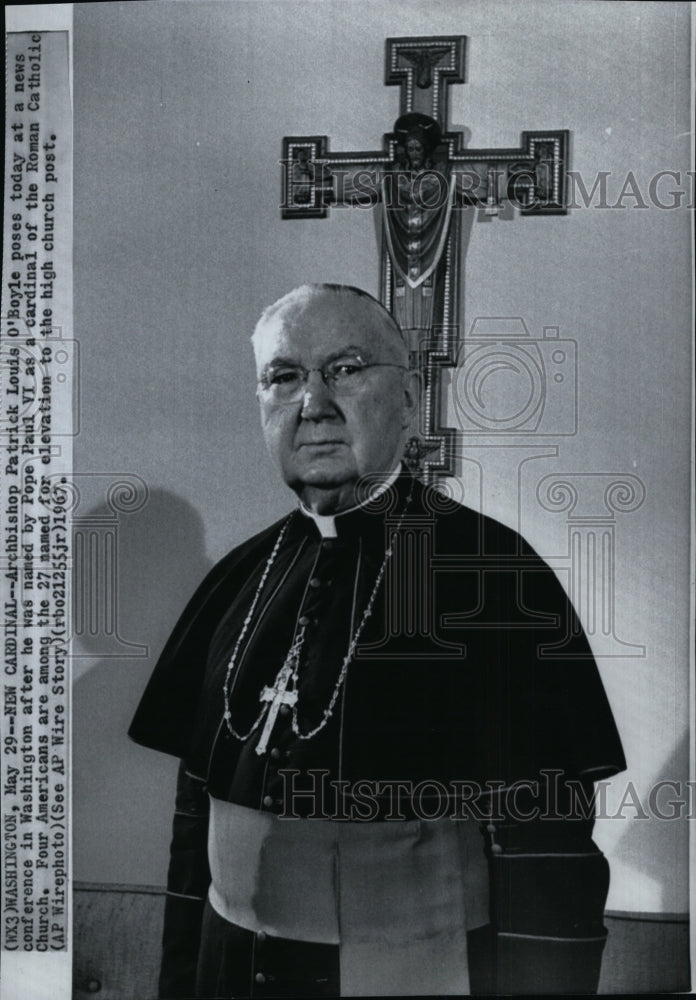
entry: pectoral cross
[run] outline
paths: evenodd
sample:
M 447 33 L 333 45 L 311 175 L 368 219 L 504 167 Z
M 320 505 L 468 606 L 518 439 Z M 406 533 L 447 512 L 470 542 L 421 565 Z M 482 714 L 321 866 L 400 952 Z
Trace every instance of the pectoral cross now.
M 288 685 L 294 676 L 291 662 L 287 659 L 278 674 L 272 687 L 264 686 L 260 696 L 260 702 L 268 702 L 269 706 L 262 733 L 256 748 L 256 752 L 259 756 L 265 753 L 274 726 L 280 709 L 283 704 L 292 707 L 297 703 L 297 689 L 288 690 Z
M 430 36 L 386 39 L 386 84 L 400 89 L 400 113 L 392 131 L 385 134 L 381 151 L 331 152 L 327 136 L 311 135 L 286 137 L 283 141 L 283 179 L 282 214 L 285 219 L 325 218 L 331 205 L 375 206 L 382 215 L 382 244 L 380 250 L 380 284 L 382 301 L 400 323 L 425 379 L 418 437 L 411 438 L 411 463 L 425 480 L 454 475 L 459 432 L 442 424 L 442 370 L 459 363 L 459 317 L 463 224 L 461 208 L 474 207 L 482 217 L 503 217 L 502 206 L 516 207 L 521 216 L 565 215 L 569 143 L 568 130 L 523 131 L 519 147 L 478 149 L 465 146 L 463 133 L 449 129 L 448 97 L 451 85 L 465 84 L 465 36 Z

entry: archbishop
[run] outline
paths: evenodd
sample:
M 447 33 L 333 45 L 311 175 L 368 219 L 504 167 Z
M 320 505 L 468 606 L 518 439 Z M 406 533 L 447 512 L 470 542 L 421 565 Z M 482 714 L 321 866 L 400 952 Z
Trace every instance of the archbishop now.
M 253 334 L 261 424 L 270 455 L 297 499 L 289 514 L 232 550 L 206 577 L 179 619 L 149 681 L 129 732 L 138 743 L 181 759 L 170 860 L 160 984 L 160 997 L 293 997 L 494 993 L 593 993 L 597 988 L 605 939 L 603 911 L 609 884 L 608 863 L 593 841 L 593 783 L 625 768 L 621 744 L 587 639 L 557 576 L 516 532 L 424 486 L 400 461 L 418 403 L 419 383 L 398 325 L 378 301 L 357 288 L 314 284 L 292 291 L 264 312 Z

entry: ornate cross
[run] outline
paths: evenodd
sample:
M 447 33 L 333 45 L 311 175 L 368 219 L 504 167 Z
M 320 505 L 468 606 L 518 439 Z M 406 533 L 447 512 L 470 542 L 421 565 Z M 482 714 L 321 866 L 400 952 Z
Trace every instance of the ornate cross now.
M 265 752 L 280 709 L 282 705 L 293 706 L 297 703 L 297 690 L 288 690 L 288 685 L 293 675 L 292 666 L 287 660 L 278 674 L 272 687 L 264 686 L 260 696 L 260 702 L 270 702 L 262 733 L 256 748 L 256 754 L 261 755 Z
M 456 430 L 442 426 L 441 369 L 456 365 L 459 342 L 459 314 L 462 206 L 478 206 L 486 215 L 497 215 L 502 203 L 511 202 L 524 215 L 565 214 L 569 131 L 522 131 L 520 147 L 503 149 L 465 149 L 462 132 L 448 131 L 448 86 L 465 82 L 465 35 L 415 38 L 389 38 L 386 42 L 386 85 L 400 87 L 400 113 L 392 131 L 384 135 L 382 151 L 330 152 L 327 136 L 297 136 L 283 138 L 283 218 L 325 218 L 330 205 L 380 206 L 382 230 L 380 254 L 380 293 L 383 302 L 404 328 L 415 361 L 424 373 L 424 394 L 421 406 L 419 436 L 410 438 L 404 458 L 407 464 L 427 481 L 454 473 Z

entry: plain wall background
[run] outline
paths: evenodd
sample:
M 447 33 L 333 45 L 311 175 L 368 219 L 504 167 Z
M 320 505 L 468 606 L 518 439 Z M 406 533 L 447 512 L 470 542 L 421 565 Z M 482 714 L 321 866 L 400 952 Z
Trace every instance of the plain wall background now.
M 689 169 L 689 7 L 679 3 L 495 2 L 257 2 L 76 4 L 74 14 L 75 172 L 75 335 L 80 342 L 81 430 L 75 442 L 76 472 L 140 475 L 151 493 L 145 507 L 119 518 L 119 635 L 150 650 L 147 657 L 106 656 L 96 641 L 78 648 L 74 702 L 74 848 L 76 880 L 160 885 L 165 880 L 176 762 L 131 744 L 125 733 L 157 654 L 188 596 L 209 566 L 234 546 L 281 515 L 293 501 L 265 455 L 257 417 L 249 337 L 260 309 L 299 282 L 347 281 L 377 293 L 378 257 L 371 211 L 334 210 L 328 220 L 280 220 L 280 149 L 284 134 L 327 134 L 333 150 L 378 149 L 398 113 L 397 89 L 383 87 L 386 36 L 467 34 L 468 83 L 450 91 L 450 128 L 468 128 L 472 147 L 516 146 L 522 129 L 572 129 L 572 166 L 590 186 L 597 171 L 609 171 L 610 204 L 632 170 L 644 195 L 657 171 Z M 467 491 L 467 502 L 521 528 L 542 554 L 563 560 L 566 519 L 542 510 L 535 498 L 536 483 L 548 473 L 631 473 L 645 485 L 645 500 L 637 511 L 616 517 L 616 622 L 620 638 L 646 646 L 645 656 L 600 657 L 599 664 L 625 746 L 630 771 L 613 782 L 609 800 L 618 803 L 630 779 L 643 800 L 655 780 L 688 778 L 688 597 L 690 329 L 690 223 L 688 210 L 639 209 L 626 197 L 623 209 L 580 208 L 563 217 L 475 220 L 465 253 L 463 332 L 479 317 L 521 316 L 534 338 L 548 325 L 578 343 L 578 433 L 555 441 L 559 453 L 521 465 L 522 451 L 471 448 L 486 481 Z M 624 819 L 599 821 L 596 838 L 613 864 L 609 908 L 683 913 L 687 908 L 687 822 L 633 819 L 628 807 Z M 468 484 L 473 466 L 464 461 L 461 475 Z M 96 490 L 93 513 L 104 513 Z

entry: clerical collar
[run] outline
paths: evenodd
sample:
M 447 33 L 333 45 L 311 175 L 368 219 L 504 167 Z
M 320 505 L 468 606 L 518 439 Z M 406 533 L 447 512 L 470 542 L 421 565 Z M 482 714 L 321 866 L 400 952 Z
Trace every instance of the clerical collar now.
M 322 538 L 338 538 L 335 522 L 336 518 L 354 512 L 372 501 L 389 488 L 396 480 L 402 470 L 402 466 L 400 462 L 393 473 L 378 487 L 370 492 L 370 496 L 362 503 L 340 512 L 335 515 L 321 515 L 312 511 L 299 500 L 299 508 L 302 513 L 314 521 Z

